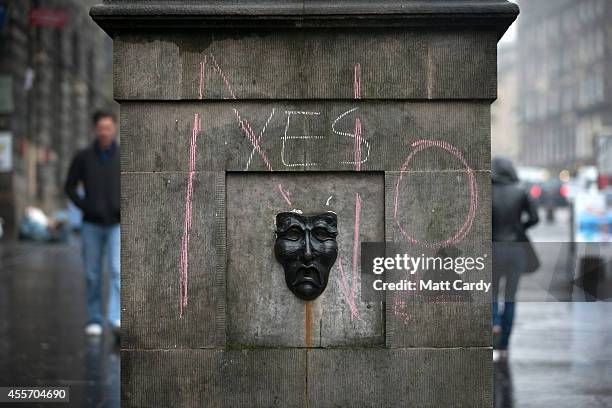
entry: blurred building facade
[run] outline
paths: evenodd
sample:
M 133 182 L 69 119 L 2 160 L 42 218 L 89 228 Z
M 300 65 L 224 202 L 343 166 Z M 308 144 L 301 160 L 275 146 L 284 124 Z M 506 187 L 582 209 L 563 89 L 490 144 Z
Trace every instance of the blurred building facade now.
M 515 160 L 519 159 L 519 141 L 517 108 L 518 104 L 517 95 L 518 79 L 517 68 L 517 51 L 515 42 L 500 44 L 498 48 L 498 97 L 491 107 L 491 136 L 492 134 L 491 146 L 493 155 L 503 155 L 511 158 Z
M 612 49 L 612 2 L 608 0 L 520 0 L 521 15 L 518 21 L 517 48 L 518 52 L 518 111 L 520 139 L 520 161 L 525 164 L 543 166 L 556 170 L 565 169 L 573 171 L 582 166 L 595 163 L 595 138 L 607 132 L 612 124 Z
M 36 205 L 49 213 L 67 203 L 63 193 L 63 184 L 71 158 L 75 151 L 88 143 L 92 139 L 90 116 L 94 109 L 108 106 L 112 98 L 112 44 L 106 36 L 89 18 L 88 9 L 96 1 L 73 0 L 0 0 L 0 133 L 0 141 L 10 139 L 12 162 L 0 171 L 0 217 L 4 218 L 9 230 L 12 230 L 26 205 Z

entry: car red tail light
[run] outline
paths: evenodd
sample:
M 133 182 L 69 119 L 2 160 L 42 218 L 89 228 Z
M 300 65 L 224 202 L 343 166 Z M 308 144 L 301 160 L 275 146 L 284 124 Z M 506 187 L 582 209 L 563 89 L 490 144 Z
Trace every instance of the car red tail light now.
M 610 182 L 612 181 L 610 176 L 604 174 L 600 174 L 598 178 L 598 185 L 599 189 L 603 190 L 604 189 L 609 185 L 611 184 Z
M 542 192 L 541 187 L 537 185 L 533 185 L 530 190 L 530 193 L 532 197 L 536 199 L 540 197 Z

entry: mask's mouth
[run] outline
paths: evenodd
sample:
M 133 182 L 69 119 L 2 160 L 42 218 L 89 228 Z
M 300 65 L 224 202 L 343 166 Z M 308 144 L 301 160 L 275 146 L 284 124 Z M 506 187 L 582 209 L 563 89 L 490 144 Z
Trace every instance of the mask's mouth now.
M 298 287 L 304 285 L 311 285 L 319 289 L 323 287 L 322 286 L 320 276 L 318 269 L 312 266 L 299 268 L 296 274 L 296 278 L 292 284 L 293 287 Z

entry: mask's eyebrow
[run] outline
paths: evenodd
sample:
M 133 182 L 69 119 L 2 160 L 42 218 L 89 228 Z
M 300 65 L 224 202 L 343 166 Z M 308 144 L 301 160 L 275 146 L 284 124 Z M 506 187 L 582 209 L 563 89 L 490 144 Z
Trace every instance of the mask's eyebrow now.
M 337 221 L 329 217 L 320 217 L 316 219 L 315 219 L 313 223 L 313 228 L 322 228 L 329 232 L 333 234 L 337 234 Z
M 296 226 L 303 230 L 304 228 L 304 224 L 301 219 L 297 218 L 293 213 L 290 214 L 288 213 L 277 214 L 276 222 L 276 226 L 277 232 L 285 232 L 292 227 Z

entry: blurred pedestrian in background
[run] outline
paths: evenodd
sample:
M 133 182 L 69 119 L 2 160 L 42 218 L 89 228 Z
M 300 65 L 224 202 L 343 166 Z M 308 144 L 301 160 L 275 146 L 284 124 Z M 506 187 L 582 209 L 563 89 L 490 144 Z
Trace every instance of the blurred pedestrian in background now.
M 76 154 L 70 166 L 65 188 L 66 192 L 71 200 L 83 213 L 83 222 L 81 231 L 86 283 L 86 302 L 89 318 L 85 330 L 88 335 L 102 335 L 104 322 L 103 286 L 103 270 L 105 255 L 108 262 L 109 277 L 108 282 L 109 294 L 108 299 L 107 320 L 113 332 L 118 338 L 120 323 L 120 180 L 119 147 L 116 141 L 117 126 L 115 114 L 108 111 L 98 111 L 93 116 L 95 140 L 91 145 Z M 79 195 L 79 185 L 85 191 Z
M 506 359 L 508 355 L 509 338 L 511 334 L 515 311 L 515 297 L 521 274 L 530 267 L 528 257 L 533 254 L 526 253 L 524 243 L 527 239 L 524 231 L 540 222 L 537 210 L 529 195 L 519 186 L 517 174 L 511 161 L 504 157 L 494 157 L 492 161 L 492 229 L 493 251 L 493 323 L 494 345 L 494 360 Z M 503 310 L 499 310 L 499 284 L 503 278 L 505 286 Z

